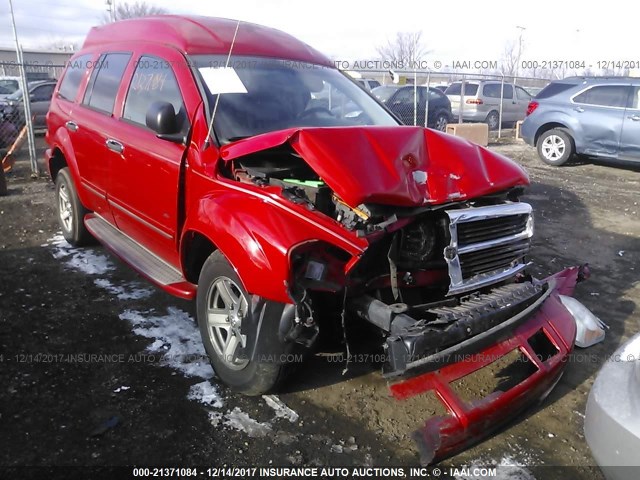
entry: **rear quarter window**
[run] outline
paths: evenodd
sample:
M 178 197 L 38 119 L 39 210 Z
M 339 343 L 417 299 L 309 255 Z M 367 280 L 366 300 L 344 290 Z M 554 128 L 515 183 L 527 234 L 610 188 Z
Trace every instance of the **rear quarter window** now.
M 628 101 L 631 88 L 630 86 L 618 85 L 602 85 L 589 88 L 572 99 L 575 103 L 600 106 L 624 108 L 628 106 Z
M 570 89 L 575 86 L 574 84 L 557 82 L 553 82 L 555 83 L 551 83 L 542 89 L 534 98 L 539 99 L 544 99 L 552 97 Z
M 86 55 L 83 55 L 69 61 L 68 65 L 58 91 L 58 96 L 70 101 L 74 101 L 85 73 L 89 67 L 92 56 L 90 53 Z

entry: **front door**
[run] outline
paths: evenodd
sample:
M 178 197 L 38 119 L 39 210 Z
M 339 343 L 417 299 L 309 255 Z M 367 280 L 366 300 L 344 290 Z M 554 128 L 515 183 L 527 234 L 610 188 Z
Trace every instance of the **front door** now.
M 135 68 L 132 73 L 120 113 L 120 128 L 115 139 L 122 147 L 118 167 L 111 177 L 108 189 L 108 197 L 118 228 L 135 240 L 151 249 L 154 253 L 173 265 L 178 263 L 177 245 L 180 167 L 186 144 L 158 138 L 155 132 L 146 126 L 146 116 L 151 105 L 157 102 L 168 102 L 173 106 L 182 132 L 186 137 L 189 127 L 189 119 L 186 112 L 196 112 L 199 97 L 191 71 L 184 58 L 176 50 L 160 46 L 150 46 L 138 52 L 134 61 Z

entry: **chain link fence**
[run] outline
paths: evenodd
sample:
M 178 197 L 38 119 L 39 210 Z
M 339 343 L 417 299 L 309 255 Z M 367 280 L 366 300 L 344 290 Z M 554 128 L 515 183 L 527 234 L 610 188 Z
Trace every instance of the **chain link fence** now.
M 419 125 L 444 130 L 447 123 L 484 122 L 501 137 L 505 128 L 513 129 L 518 122 L 525 118 L 528 105 L 532 98 L 552 80 L 544 78 L 516 77 L 486 74 L 417 70 L 409 71 L 358 70 L 348 72 L 367 88 L 407 125 Z
M 63 73 L 64 65 L 60 64 L 17 61 L 2 61 L 0 65 L 0 158 L 2 162 L 3 169 L 9 170 L 17 153 L 27 145 L 33 175 L 39 175 L 35 146 L 35 136 L 43 134 L 46 130 L 46 116 L 57 79 Z M 22 58 L 22 52 L 18 52 L 18 57 Z M 27 91 L 28 95 L 23 94 Z

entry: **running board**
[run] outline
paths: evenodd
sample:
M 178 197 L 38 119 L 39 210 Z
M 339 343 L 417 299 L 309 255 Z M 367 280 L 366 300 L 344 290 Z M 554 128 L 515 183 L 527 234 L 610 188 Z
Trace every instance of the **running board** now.
M 89 232 L 107 248 L 142 275 L 163 289 L 176 296 L 187 299 L 194 299 L 196 292 L 197 286 L 185 280 L 179 271 L 149 251 L 132 239 L 95 214 L 88 214 L 83 220 Z

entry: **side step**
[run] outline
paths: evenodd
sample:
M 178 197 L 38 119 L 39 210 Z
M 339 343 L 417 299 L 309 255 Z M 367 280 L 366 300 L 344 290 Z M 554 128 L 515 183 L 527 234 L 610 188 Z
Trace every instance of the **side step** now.
M 197 286 L 185 280 L 179 271 L 155 255 L 95 214 L 88 214 L 85 218 L 84 223 L 91 234 L 107 248 L 142 275 L 170 293 L 185 299 L 193 299 L 196 293 Z

